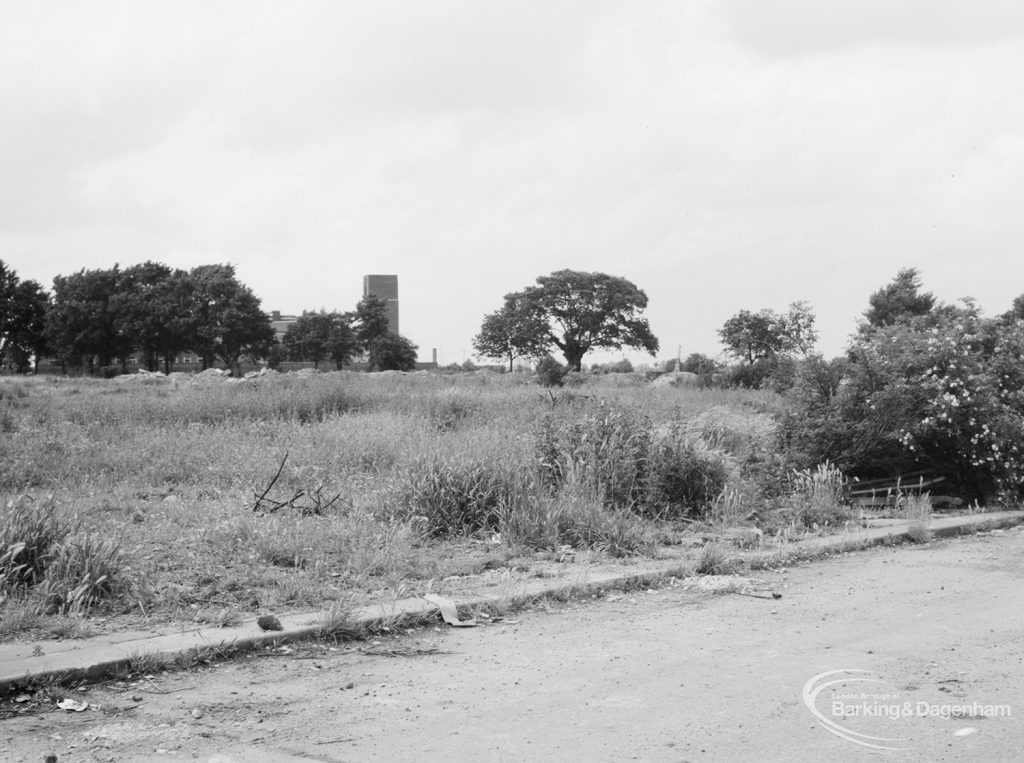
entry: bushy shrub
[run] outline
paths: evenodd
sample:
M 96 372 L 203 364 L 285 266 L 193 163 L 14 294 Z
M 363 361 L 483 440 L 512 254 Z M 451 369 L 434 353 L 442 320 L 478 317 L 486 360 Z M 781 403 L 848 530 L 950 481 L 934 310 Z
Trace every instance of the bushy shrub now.
M 672 439 L 666 439 L 657 443 L 652 449 L 645 505 L 662 516 L 707 515 L 729 482 L 731 474 L 727 464 L 721 453 L 709 449 L 699 441 Z
M 593 412 L 567 420 L 549 416 L 539 423 L 535 439 L 535 450 L 544 483 L 555 487 L 570 482 L 587 487 L 593 494 L 601 496 L 606 506 L 648 515 L 675 516 L 705 513 L 731 478 L 731 472 L 723 454 L 707 447 L 698 439 L 688 437 L 682 422 L 665 426 L 656 434 L 649 419 L 633 407 L 601 402 Z
M 856 476 L 887 476 L 925 469 L 946 477 L 951 488 L 969 500 L 1018 499 L 1024 491 L 1024 401 L 1020 386 L 1024 356 L 1024 322 L 983 319 L 970 301 L 960 308 L 944 307 L 924 316 L 913 316 L 896 323 L 863 331 L 851 345 L 842 386 L 835 384 L 831 394 L 823 393 L 821 368 L 815 379 L 802 378 L 789 394 L 790 409 L 782 425 L 783 444 L 797 465 L 807 468 L 826 459 Z
M 529 490 L 532 476 L 515 465 L 481 457 L 435 456 L 422 457 L 410 464 L 392 498 L 396 505 L 398 518 L 405 520 L 422 516 L 427 534 L 434 536 L 465 535 L 481 530 L 491 530 L 497 527 L 500 509 L 516 505 Z
M 777 363 L 775 358 L 760 359 L 753 363 L 743 363 L 731 366 L 727 373 L 727 381 L 730 386 L 751 389 L 761 389 L 776 370 Z
M 545 356 L 536 364 L 536 372 L 538 383 L 545 387 L 557 387 L 562 386 L 567 369 L 551 356 Z

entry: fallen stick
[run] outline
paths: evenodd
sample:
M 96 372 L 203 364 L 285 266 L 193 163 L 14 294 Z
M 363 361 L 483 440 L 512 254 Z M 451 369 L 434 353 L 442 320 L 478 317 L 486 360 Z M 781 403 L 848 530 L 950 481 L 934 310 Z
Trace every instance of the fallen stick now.
M 286 461 L 288 457 L 288 452 L 286 451 L 277 471 L 277 472 L 266 488 L 260 496 L 258 496 L 253 508 L 254 512 L 259 510 L 262 502 L 279 478 L 283 470 Z

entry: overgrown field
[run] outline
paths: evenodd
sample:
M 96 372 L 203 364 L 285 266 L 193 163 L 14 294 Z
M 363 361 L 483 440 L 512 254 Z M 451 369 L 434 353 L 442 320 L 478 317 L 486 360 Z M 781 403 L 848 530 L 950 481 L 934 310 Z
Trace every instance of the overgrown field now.
M 768 533 L 786 525 L 808 527 L 841 521 L 828 470 L 795 478 L 778 453 L 776 423 L 781 400 L 767 391 L 657 388 L 629 375 L 596 376 L 576 388 L 547 392 L 522 375 L 483 373 L 457 375 L 340 373 L 272 375 L 243 381 L 130 377 L 109 380 L 56 378 L 0 379 L 0 493 L 4 504 L 0 537 L 0 638 L 42 631 L 55 635 L 81 635 L 96 618 L 130 617 L 224 623 L 256 611 L 317 606 L 361 592 L 412 591 L 434 578 L 506 565 L 574 546 L 609 555 L 655 554 L 696 525 L 759 525 Z

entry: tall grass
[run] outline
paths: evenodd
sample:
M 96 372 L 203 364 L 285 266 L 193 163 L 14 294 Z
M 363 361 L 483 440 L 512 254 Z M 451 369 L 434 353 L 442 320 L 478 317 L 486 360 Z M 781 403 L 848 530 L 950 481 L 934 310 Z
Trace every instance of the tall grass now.
M 115 597 L 119 588 L 125 584 L 121 577 L 124 563 L 119 540 L 98 537 L 94 534 L 78 532 L 68 537 L 51 547 L 45 576 L 38 590 L 44 598 L 49 610 L 76 614 L 86 612 L 105 601 Z
M 400 517 L 423 517 L 428 533 L 435 536 L 449 536 L 493 529 L 497 526 L 499 508 L 519 502 L 521 494 L 526 488 L 530 477 L 506 465 L 476 456 L 449 458 L 442 456 L 425 456 L 409 465 L 407 474 L 394 495 Z
M 549 490 L 538 484 L 532 490 L 519 493 L 515 501 L 499 506 L 497 527 L 503 539 L 509 543 L 535 549 L 556 549 L 564 545 L 603 551 L 619 557 L 639 553 L 653 546 L 652 534 L 649 529 L 633 511 L 619 507 L 610 507 L 606 498 L 589 483 L 580 483 L 577 474 L 570 472 L 563 483 L 553 490 Z
M 809 528 L 819 528 L 841 524 L 849 518 L 850 511 L 845 499 L 846 487 L 846 480 L 841 470 L 829 463 L 823 463 L 813 469 L 795 470 L 792 475 L 793 489 L 790 498 L 790 509 L 798 522 Z
M 435 551 L 485 533 L 520 549 L 551 549 L 567 545 L 629 555 L 649 549 L 653 519 L 676 516 L 706 516 L 727 488 L 738 484 L 748 450 L 737 432 L 762 430 L 775 398 L 763 392 L 709 390 L 654 390 L 642 384 L 613 385 L 589 376 L 579 388 L 546 392 L 515 375 L 268 374 L 256 380 L 140 379 L 28 379 L 1 388 L 11 423 L 0 440 L 0 490 L 53 494 L 53 502 L 17 503 L 0 528 L 0 573 L 8 584 L 68 612 L 111 605 L 159 616 L 193 617 L 196 610 L 310 605 L 410 579 L 441 576 L 458 561 Z M 256 501 L 288 454 L 287 460 L 268 497 L 282 501 L 299 493 L 339 496 L 327 513 L 314 517 L 288 506 L 272 513 L 254 510 Z M 41 523 L 32 533 L 8 533 L 6 528 Z M 54 571 L 43 596 L 48 562 Z
M 114 597 L 122 581 L 123 558 L 118 542 L 76 530 L 77 521 L 64 515 L 51 497 L 37 502 L 28 496 L 19 496 L 4 502 L 0 515 L 0 593 L 33 598 L 39 601 L 39 607 L 49 611 L 83 613 Z
M 69 520 L 61 514 L 52 496 L 37 500 L 26 494 L 5 499 L 0 506 L 0 589 L 7 590 L 23 586 L 32 586 L 42 581 L 53 548 L 67 537 L 71 528 Z
M 930 526 L 932 510 L 932 505 L 929 493 L 907 494 L 901 498 L 903 516 L 907 523 L 907 536 L 916 543 L 924 543 L 931 539 L 932 533 Z
M 548 417 L 541 421 L 536 434 L 536 455 L 546 484 L 557 485 L 564 483 L 568 474 L 573 474 L 576 483 L 601 496 L 609 507 L 655 516 L 705 515 L 732 475 L 725 455 L 689 433 L 681 420 L 675 418 L 654 428 L 649 416 L 635 406 L 601 401 L 589 414 L 567 420 Z

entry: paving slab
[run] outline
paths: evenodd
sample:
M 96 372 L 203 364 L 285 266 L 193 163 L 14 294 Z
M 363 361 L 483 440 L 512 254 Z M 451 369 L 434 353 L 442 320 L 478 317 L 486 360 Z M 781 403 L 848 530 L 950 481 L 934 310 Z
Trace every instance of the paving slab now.
M 250 650 L 263 645 L 315 638 L 321 628 L 322 610 L 278 615 L 282 630 L 263 631 L 254 620 L 232 627 L 227 627 L 118 632 L 77 640 L 46 641 L 0 645 L 0 695 L 11 693 L 26 684 L 48 681 L 73 681 L 102 678 L 128 666 L 137 659 L 154 655 L 165 659 L 206 653 L 221 654 Z M 511 589 L 468 597 L 457 604 L 476 607 L 499 603 L 507 605 L 553 594 L 591 593 L 604 589 L 648 584 L 668 576 L 690 575 L 693 563 L 678 558 L 669 560 L 654 560 L 617 569 L 578 573 L 519 582 Z M 905 521 L 880 527 L 861 528 L 838 534 L 809 538 L 790 543 L 782 552 L 794 556 L 813 556 L 899 541 L 908 534 Z M 933 536 L 940 537 L 1004 528 L 1024 523 L 1024 511 L 1006 511 L 931 519 L 929 528 Z M 440 609 L 419 596 L 365 607 L 353 613 L 353 625 L 368 627 L 397 619 L 426 619 L 435 617 Z M 751 562 L 770 560 L 781 552 L 779 548 L 736 553 Z

